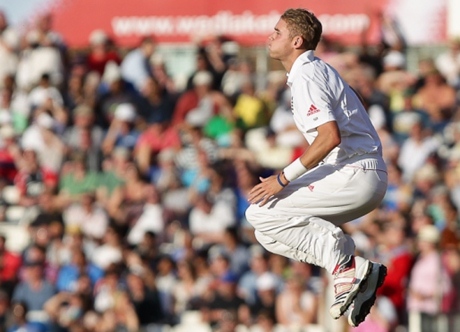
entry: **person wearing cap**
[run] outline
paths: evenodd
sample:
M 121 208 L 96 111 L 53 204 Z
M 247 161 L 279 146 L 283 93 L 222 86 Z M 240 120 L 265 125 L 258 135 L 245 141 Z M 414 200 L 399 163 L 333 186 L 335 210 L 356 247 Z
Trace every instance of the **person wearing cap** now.
M 120 64 L 122 59 L 115 48 L 111 47 L 112 41 L 108 35 L 105 31 L 100 29 L 96 29 L 91 32 L 89 36 L 89 40 L 90 50 L 86 58 L 86 64 L 89 71 L 95 71 L 101 76 L 103 75 L 106 64 L 110 61 L 114 61 L 115 63 Z
M 172 124 L 180 128 L 185 127 L 205 127 L 206 125 L 214 115 L 222 112 L 225 115 L 231 115 L 231 107 L 227 99 L 222 92 L 213 89 L 213 77 L 210 71 L 201 70 L 194 75 L 192 80 L 193 86 L 192 88 L 184 92 L 178 99 L 174 110 L 174 114 L 172 120 Z
M 448 296 L 453 290 L 452 285 L 452 281 L 449 276 L 442 260 L 439 249 L 440 233 L 437 227 L 431 224 L 428 224 L 421 227 L 418 232 L 416 240 L 419 255 L 412 269 L 408 287 L 407 308 L 409 312 L 409 330 L 425 332 L 432 331 L 437 331 L 437 320 L 440 314 L 448 312 L 450 308 L 449 298 Z
M 102 152 L 107 155 L 116 147 L 123 147 L 133 151 L 139 138 L 140 134 L 136 127 L 137 112 L 133 104 L 129 103 L 121 103 L 115 108 L 114 117 L 111 123 L 108 131 L 102 143 Z

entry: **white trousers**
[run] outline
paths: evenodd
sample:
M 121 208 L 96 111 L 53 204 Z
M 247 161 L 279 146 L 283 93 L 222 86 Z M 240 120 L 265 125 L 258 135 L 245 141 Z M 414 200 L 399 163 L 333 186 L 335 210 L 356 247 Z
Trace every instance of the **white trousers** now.
M 379 155 L 367 155 L 350 158 L 346 165 L 321 165 L 309 171 L 299 178 L 293 181 L 265 205 L 261 207 L 256 204 L 251 204 L 246 211 L 246 217 L 248 221 L 255 229 L 256 239 L 269 251 L 295 260 L 309 263 L 325 268 L 328 272 L 332 273 L 337 263 L 346 255 L 354 254 L 355 245 L 351 237 L 345 235 L 339 226 L 346 222 L 356 219 L 370 212 L 378 206 L 384 197 L 387 187 L 387 176 L 385 163 Z

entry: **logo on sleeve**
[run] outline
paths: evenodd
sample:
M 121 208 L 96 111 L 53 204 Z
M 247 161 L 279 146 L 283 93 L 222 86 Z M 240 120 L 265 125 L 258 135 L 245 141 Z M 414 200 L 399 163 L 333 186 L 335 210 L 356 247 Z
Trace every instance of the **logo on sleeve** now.
M 320 111 L 316 106 L 312 104 L 309 109 L 307 113 L 307 116 L 310 116 L 316 113 L 320 112 Z

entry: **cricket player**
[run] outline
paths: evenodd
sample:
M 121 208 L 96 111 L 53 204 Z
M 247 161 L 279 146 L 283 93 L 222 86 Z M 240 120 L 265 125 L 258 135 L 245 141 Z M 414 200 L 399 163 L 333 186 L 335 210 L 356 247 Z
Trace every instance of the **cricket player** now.
M 291 108 L 296 125 L 309 144 L 301 156 L 275 175 L 265 178 L 250 191 L 249 198 L 250 205 L 246 212 L 247 220 L 254 226 L 256 239 L 269 251 L 289 258 L 323 267 L 333 275 L 335 298 L 329 312 L 336 320 L 349 309 L 348 323 L 352 326 L 357 326 L 365 319 L 375 301 L 377 288 L 381 286 L 386 275 L 386 267 L 354 255 L 355 247 L 352 238 L 342 232 L 340 225 L 369 213 L 379 205 L 387 190 L 387 175 L 386 166 L 382 158 L 381 143 L 364 107 L 356 93 L 339 75 L 336 70 L 314 55 L 314 51 L 321 37 L 322 25 L 314 14 L 304 9 L 288 9 L 281 16 L 268 40 L 269 56 L 281 62 L 287 72 L 287 82 L 292 94 Z

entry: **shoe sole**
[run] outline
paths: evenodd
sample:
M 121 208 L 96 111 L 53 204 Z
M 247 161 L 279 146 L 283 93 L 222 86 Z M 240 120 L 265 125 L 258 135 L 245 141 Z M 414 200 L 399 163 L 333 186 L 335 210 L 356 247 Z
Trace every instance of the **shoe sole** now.
M 354 305 L 353 309 L 350 312 L 348 319 L 349 324 L 353 327 L 355 327 L 365 320 L 376 300 L 376 293 L 378 288 L 381 287 L 384 281 L 387 274 L 387 269 L 384 265 L 373 263 L 372 266 L 372 270 L 368 278 L 364 280 L 362 287 L 360 287 L 360 291 L 355 298 Z M 373 273 L 377 274 L 376 278 L 371 278 Z M 379 270 L 374 272 L 374 268 Z
M 345 302 L 340 309 L 340 314 L 341 315 L 337 316 L 332 315 L 333 318 L 336 319 L 340 318 L 348 309 L 358 295 L 360 291 L 365 283 L 365 281 L 371 273 L 372 272 L 373 264 L 372 262 L 368 262 L 368 266 L 366 271 L 364 275 L 359 279 L 363 280 L 358 286 L 354 292 L 351 292 L 348 298 L 348 301 Z

